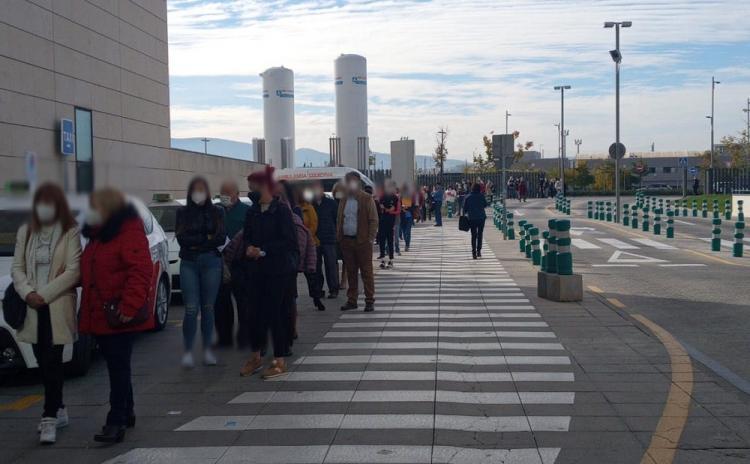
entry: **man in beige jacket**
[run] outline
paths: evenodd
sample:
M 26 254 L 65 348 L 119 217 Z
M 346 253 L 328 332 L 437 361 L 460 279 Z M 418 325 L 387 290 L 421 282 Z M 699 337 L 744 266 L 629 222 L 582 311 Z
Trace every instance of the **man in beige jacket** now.
M 378 217 L 376 207 L 372 196 L 361 190 L 361 176 L 353 170 L 347 174 L 345 178 L 347 194 L 339 203 L 337 222 L 337 240 L 340 246 L 348 280 L 347 303 L 341 307 L 342 311 L 357 309 L 358 289 L 358 279 L 361 272 L 365 295 L 365 312 L 374 311 L 374 278 L 372 261 L 373 245 L 378 229 Z

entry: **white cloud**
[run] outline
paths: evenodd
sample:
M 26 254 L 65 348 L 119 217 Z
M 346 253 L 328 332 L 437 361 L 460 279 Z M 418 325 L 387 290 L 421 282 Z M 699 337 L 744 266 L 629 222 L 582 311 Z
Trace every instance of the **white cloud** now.
M 746 62 L 750 31 L 745 20 L 750 14 L 750 3 L 733 0 L 649 2 L 642 1 L 452 0 L 417 1 L 407 0 L 361 0 L 344 3 L 328 0 L 290 2 L 277 0 L 231 1 L 170 0 L 170 72 L 176 76 L 238 76 L 242 96 L 260 92 L 258 73 L 268 67 L 282 65 L 295 69 L 297 105 L 318 110 L 297 112 L 297 144 L 327 151 L 327 139 L 333 129 L 333 59 L 341 52 L 361 53 L 368 58 L 371 144 L 374 150 L 388 150 L 388 141 L 406 135 L 417 140 L 418 152 L 430 152 L 437 126 L 448 125 L 452 132 L 449 142 L 452 155 L 469 156 L 481 143 L 481 135 L 503 126 L 505 108 L 512 110 L 511 126 L 550 154 L 556 153 L 555 123 L 559 118 L 559 98 L 551 88 L 554 83 L 566 81 L 575 83 L 566 100 L 566 124 L 571 130 L 569 154 L 573 138 L 584 138 L 583 152 L 604 151 L 613 137 L 613 66 L 606 52 L 614 46 L 614 32 L 601 28 L 604 20 L 631 19 L 635 27 L 623 31 L 623 140 L 632 150 L 644 150 L 654 140 L 658 149 L 702 148 L 708 144 L 705 116 L 709 102 L 712 61 L 695 63 L 695 47 L 729 51 L 729 61 L 715 66 L 731 78 L 717 90 L 717 134 L 738 132 L 743 127 L 741 107 L 750 90 L 750 73 L 738 63 Z M 188 101 L 175 101 L 172 111 L 174 136 L 209 135 L 247 140 L 262 133 L 262 112 L 237 106 L 194 109 Z M 425 79 L 423 75 L 449 77 Z

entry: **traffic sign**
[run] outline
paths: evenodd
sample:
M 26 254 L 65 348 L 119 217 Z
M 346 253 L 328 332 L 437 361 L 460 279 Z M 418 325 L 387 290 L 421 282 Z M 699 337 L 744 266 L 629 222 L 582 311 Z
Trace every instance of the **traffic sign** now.
M 492 146 L 493 158 L 498 162 L 502 157 L 509 158 L 514 155 L 514 138 L 512 134 L 495 134 L 492 138 Z
M 626 152 L 626 148 L 623 143 L 616 144 L 618 143 L 613 143 L 609 148 L 609 154 L 610 158 L 615 159 L 622 159 Z
M 61 135 L 60 144 L 60 151 L 63 156 L 73 156 L 75 153 L 75 143 L 74 124 L 72 120 L 64 118 L 60 120 L 60 131 Z
M 688 166 L 688 161 L 687 157 L 680 157 L 679 160 L 679 167 L 684 168 Z
M 692 175 L 696 175 L 697 173 L 697 167 L 694 166 L 689 168 L 689 173 Z

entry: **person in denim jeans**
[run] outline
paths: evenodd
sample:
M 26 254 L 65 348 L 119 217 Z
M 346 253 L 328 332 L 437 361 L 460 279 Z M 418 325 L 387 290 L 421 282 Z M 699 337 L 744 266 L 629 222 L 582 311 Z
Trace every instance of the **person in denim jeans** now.
M 208 183 L 203 177 L 196 177 L 188 185 L 187 205 L 178 210 L 176 220 L 176 237 L 180 247 L 180 282 L 185 309 L 183 327 L 184 354 L 182 360 L 183 367 L 190 368 L 194 366 L 193 346 L 197 328 L 197 316 L 201 312 L 201 330 L 204 353 L 203 362 L 207 365 L 216 365 L 217 361 L 211 349 L 214 326 L 214 307 L 223 276 L 223 264 L 219 249 L 226 241 L 223 209 L 212 204 Z

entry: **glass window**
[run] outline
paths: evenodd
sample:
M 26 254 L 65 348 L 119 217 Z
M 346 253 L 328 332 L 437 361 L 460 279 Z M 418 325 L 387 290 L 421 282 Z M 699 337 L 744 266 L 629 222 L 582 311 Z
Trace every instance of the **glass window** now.
M 670 173 L 672 172 L 672 168 L 670 167 L 663 167 L 663 173 Z
M 76 151 L 76 167 L 77 191 L 80 193 L 86 193 L 93 190 L 93 138 L 92 115 L 90 110 L 79 108 L 75 108 L 75 115 Z

